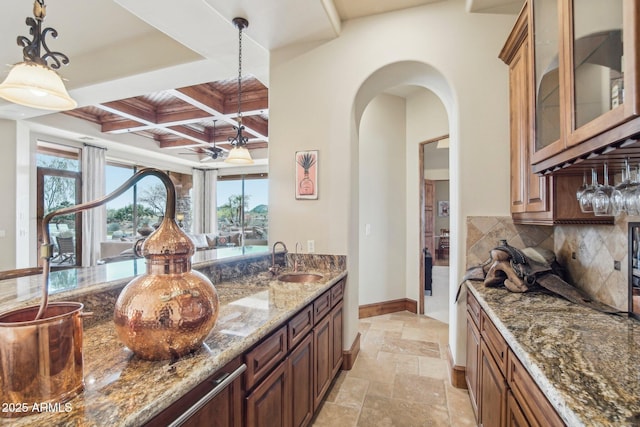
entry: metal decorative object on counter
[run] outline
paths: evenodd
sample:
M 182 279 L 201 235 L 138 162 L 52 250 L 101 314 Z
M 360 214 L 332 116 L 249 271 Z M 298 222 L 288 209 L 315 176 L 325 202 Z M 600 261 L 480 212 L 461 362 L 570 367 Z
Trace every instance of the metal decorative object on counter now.
M 216 290 L 207 277 L 191 268 L 191 258 L 195 251 L 194 244 L 174 220 L 174 212 L 167 211 L 159 227 L 146 240 L 136 243 L 136 251 L 146 258 L 146 273 L 136 277 L 123 289 L 116 302 L 114 313 L 114 322 L 118 338 L 138 356 L 144 359 L 155 360 L 178 358 L 198 349 L 215 324 L 218 316 L 219 302 Z
M 167 174 L 157 169 L 141 169 L 112 193 L 94 201 L 56 210 L 46 215 L 42 222 L 42 234 L 41 257 L 43 262 L 42 300 L 40 305 L 14 310 L 0 315 L 0 391 L 3 403 L 10 408 L 27 409 L 34 404 L 61 404 L 83 391 L 82 323 L 83 305 L 75 302 L 49 303 L 49 274 L 53 248 L 49 232 L 49 222 L 56 216 L 74 213 L 103 205 L 119 196 L 145 176 L 152 175 L 160 178 L 167 191 L 167 202 L 163 222 L 149 237 L 136 243 L 136 248 L 147 260 L 147 272 L 133 279 L 122 291 L 117 301 L 114 313 L 115 326 L 119 339 L 141 358 L 152 360 L 176 358 L 198 349 L 217 321 L 220 303 L 215 288 L 207 277 L 191 269 L 191 257 L 195 251 L 194 244 L 175 221 L 176 197 L 175 187 Z M 13 416 L 30 415 L 30 411 L 14 410 L 0 412 L 0 416 Z

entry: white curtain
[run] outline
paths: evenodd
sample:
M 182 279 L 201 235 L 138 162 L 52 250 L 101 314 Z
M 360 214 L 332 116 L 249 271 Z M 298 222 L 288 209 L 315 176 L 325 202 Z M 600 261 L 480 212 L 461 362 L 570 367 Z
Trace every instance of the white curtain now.
M 106 163 L 105 156 L 106 149 L 85 144 L 82 150 L 82 199 L 83 203 L 92 201 L 105 195 L 105 167 Z M 100 258 L 100 242 L 106 240 L 106 205 L 83 211 L 82 240 L 82 266 L 89 266 L 96 265 L 96 261 Z
M 217 170 L 211 170 L 193 169 L 193 230 L 194 234 L 207 233 L 217 233 L 217 215 L 216 200 Z

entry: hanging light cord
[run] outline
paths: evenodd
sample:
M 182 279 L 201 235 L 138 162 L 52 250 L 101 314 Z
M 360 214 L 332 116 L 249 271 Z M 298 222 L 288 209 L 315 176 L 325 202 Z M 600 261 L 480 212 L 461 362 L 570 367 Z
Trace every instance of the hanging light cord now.
M 238 76 L 238 113 L 239 123 L 241 126 L 242 120 L 241 104 L 242 88 L 242 35 L 243 25 L 239 23 L 239 54 L 238 59 L 239 57 Z
M 233 127 L 236 129 L 237 133 L 235 137 L 229 137 L 228 139 L 231 144 L 236 147 L 242 147 L 248 142 L 248 138 L 243 135 L 244 126 L 242 124 L 242 111 L 241 107 L 242 91 L 242 30 L 248 26 L 248 21 L 243 18 L 235 18 L 233 21 L 239 31 L 238 41 L 239 39 L 239 52 L 238 59 L 239 59 L 238 70 L 238 125 Z

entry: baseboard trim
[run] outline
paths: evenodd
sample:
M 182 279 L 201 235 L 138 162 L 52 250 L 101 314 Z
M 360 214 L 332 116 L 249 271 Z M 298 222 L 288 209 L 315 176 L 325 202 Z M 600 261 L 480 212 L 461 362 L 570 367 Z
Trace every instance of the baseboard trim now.
M 349 350 L 343 350 L 343 360 L 341 368 L 343 370 L 351 370 L 359 353 L 360 349 L 360 340 L 361 334 L 358 332 Z
M 417 301 L 405 298 L 403 299 L 399 299 L 377 303 L 363 305 L 359 307 L 359 319 L 375 316 L 404 311 L 408 311 L 413 313 L 417 313 Z
M 451 383 L 453 387 L 461 389 L 467 389 L 466 376 L 466 367 L 454 364 L 453 358 L 450 346 L 447 346 L 448 358 L 448 364 L 450 369 L 450 373 Z

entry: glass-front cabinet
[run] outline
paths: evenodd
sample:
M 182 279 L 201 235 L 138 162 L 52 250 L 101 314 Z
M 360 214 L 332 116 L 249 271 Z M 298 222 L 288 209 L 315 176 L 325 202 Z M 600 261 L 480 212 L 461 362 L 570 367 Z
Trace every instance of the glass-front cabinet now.
M 534 139 L 532 145 L 532 164 L 536 164 L 565 150 L 588 140 L 628 121 L 638 115 L 637 55 L 638 43 L 638 14 L 640 7 L 638 0 L 532 0 L 530 14 L 533 18 L 531 33 L 533 40 L 535 114 Z

